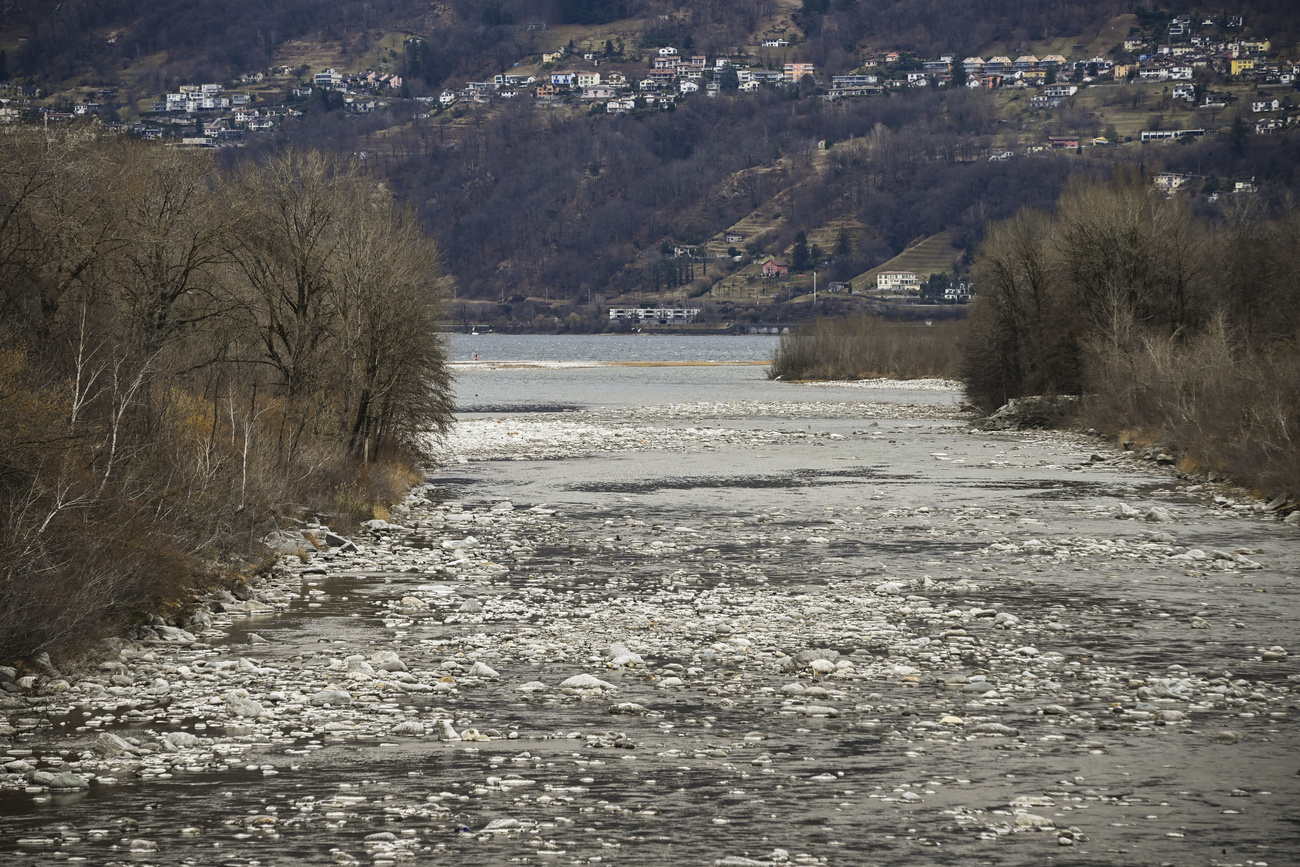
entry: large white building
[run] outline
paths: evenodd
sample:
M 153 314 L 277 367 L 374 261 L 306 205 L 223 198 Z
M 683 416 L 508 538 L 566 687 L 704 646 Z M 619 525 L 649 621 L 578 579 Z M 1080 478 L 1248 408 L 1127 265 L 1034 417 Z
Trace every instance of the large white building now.
M 879 273 L 877 277 L 877 287 L 880 292 L 898 292 L 919 291 L 920 282 L 918 276 L 914 272 L 900 271 L 885 271 Z
M 662 322 L 677 321 L 677 322 L 694 320 L 700 312 L 700 308 L 610 308 L 610 320 L 616 320 L 657 321 Z

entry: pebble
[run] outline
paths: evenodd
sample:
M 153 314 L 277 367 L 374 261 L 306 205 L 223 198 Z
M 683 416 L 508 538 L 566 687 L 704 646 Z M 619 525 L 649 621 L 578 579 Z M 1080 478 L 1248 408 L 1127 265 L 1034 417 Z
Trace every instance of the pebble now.
M 1233 633 L 1250 644 L 1242 658 L 1212 668 L 1160 640 L 1190 628 L 1254 627 L 1220 586 L 1182 607 L 1166 604 L 1154 576 L 1270 570 L 1280 553 L 1267 545 L 1182 547 L 1172 535 L 1144 526 L 1176 517 L 1208 520 L 1184 497 L 1156 507 L 1135 488 L 1100 495 L 1066 489 L 1048 508 L 1035 498 L 904 502 L 892 480 L 856 475 L 862 494 L 807 505 L 778 495 L 749 512 L 727 505 L 687 517 L 659 515 L 649 496 L 611 494 L 596 514 L 566 515 L 571 507 L 514 501 L 454 502 L 430 485 L 419 486 L 383 520 L 297 564 L 294 557 L 248 588 L 249 599 L 214 597 L 203 618 L 152 631 L 107 652 L 107 668 L 33 678 L 1 744 L 37 739 L 46 710 L 66 711 L 75 700 L 86 716 L 83 750 L 8 751 L 0 785 L 44 798 L 65 774 L 91 787 L 119 781 L 146 792 L 156 779 L 195 770 L 327 777 L 332 761 L 366 751 L 420 748 L 422 760 L 404 763 L 411 785 L 372 789 L 368 783 L 284 805 L 276 815 L 239 816 L 240 834 L 283 834 L 300 823 L 341 822 L 351 836 L 331 836 L 335 863 L 389 863 L 424 858 L 424 846 L 527 844 L 537 857 L 615 860 L 617 853 L 572 840 L 596 836 L 631 852 L 631 835 L 650 828 L 688 841 L 702 829 L 729 845 L 759 817 L 775 842 L 806 841 L 799 824 L 811 808 L 791 793 L 815 784 L 818 810 L 872 817 L 872 832 L 963 852 L 963 842 L 1050 831 L 1059 844 L 1101 859 L 1087 839 L 1109 833 L 1103 813 L 1144 788 L 1113 775 L 1092 793 L 1053 778 L 1025 787 L 1000 777 L 1142 747 L 1182 750 L 1185 736 L 1251 749 L 1290 707 L 1290 660 L 1279 636 Z M 833 444 L 871 455 L 869 470 L 896 446 L 888 440 L 948 435 L 957 413 L 948 409 L 834 404 L 828 418 L 894 420 L 887 436 L 866 422 L 851 437 L 755 422 L 749 430 L 705 426 L 720 405 L 469 419 L 448 440 L 463 460 L 537 460 L 661 450 L 694 453 Z M 944 450 L 944 472 L 1018 472 L 1013 444 L 1065 449 L 1066 435 L 1004 435 L 983 455 L 980 435 L 965 454 Z M 329 643 L 292 646 L 293 638 L 277 630 L 271 614 L 308 603 L 360 616 Z M 754 835 L 717 864 L 819 863 L 853 850 L 818 841 L 814 854 L 771 850 Z M 1105 595 L 1035 584 L 1041 571 L 1090 575 L 1109 583 Z M 792 418 L 792 405 L 748 406 L 730 418 Z M 259 631 L 226 643 L 222 632 L 251 616 Z M 927 821 L 919 838 L 902 817 L 910 811 Z M 1080 479 L 1110 462 L 1071 463 Z M 47 828 L 22 840 L 61 840 Z M 215 825 L 194 836 L 216 841 Z

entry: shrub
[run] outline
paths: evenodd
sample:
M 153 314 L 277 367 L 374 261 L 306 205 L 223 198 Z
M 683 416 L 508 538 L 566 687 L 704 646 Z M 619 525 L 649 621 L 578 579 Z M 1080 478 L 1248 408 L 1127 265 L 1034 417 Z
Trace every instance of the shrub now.
M 858 314 L 837 319 L 822 318 L 782 336 L 769 371 L 770 378 L 833 380 L 853 380 L 871 378 L 911 379 L 932 377 L 955 378 L 958 372 L 959 353 L 958 345 L 964 324 L 959 320 L 940 321 L 928 327 L 920 323 L 890 323 L 869 314 Z
M 420 231 L 412 213 L 395 207 L 391 192 L 348 162 L 333 163 L 318 154 L 286 152 L 223 176 L 207 156 L 87 134 L 19 130 L 0 138 L 0 659 L 71 654 L 132 617 L 173 607 L 221 570 L 237 569 L 270 517 L 285 512 L 331 514 L 343 530 L 392 501 L 415 479 L 428 433 L 445 430 L 451 419 L 450 380 L 437 327 L 443 287 L 436 248 Z
M 1217 471 L 1262 491 L 1300 493 L 1300 307 L 1300 285 L 1293 264 L 1300 251 L 1300 214 L 1291 202 L 1271 214 L 1255 203 L 1231 202 L 1218 219 L 1195 219 L 1182 199 L 1171 198 L 1133 177 L 1119 177 L 1110 183 L 1077 185 L 1063 193 L 1056 216 L 1027 211 L 991 229 L 972 269 L 978 291 L 960 365 L 969 400 L 989 412 L 1015 396 L 1082 394 L 1081 423 L 1117 435 L 1163 442 L 1184 453 L 1184 467 Z
M 1082 423 L 1115 436 L 1165 442 L 1181 452 L 1183 470 L 1219 473 L 1246 483 L 1262 493 L 1300 493 L 1300 361 L 1300 354 L 1293 345 L 1280 344 L 1255 352 L 1235 340 L 1222 316 L 1203 332 L 1185 340 L 1144 336 L 1128 352 L 1099 351 L 1090 355 L 1088 393 L 1084 401 Z

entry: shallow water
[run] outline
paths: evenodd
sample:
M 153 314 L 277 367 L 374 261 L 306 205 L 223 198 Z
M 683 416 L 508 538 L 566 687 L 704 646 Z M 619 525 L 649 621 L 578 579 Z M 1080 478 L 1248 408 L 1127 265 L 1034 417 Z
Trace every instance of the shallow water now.
M 779 342 L 779 337 L 742 335 L 730 336 L 628 335 L 539 335 L 453 334 L 448 336 L 449 360 L 456 362 L 479 361 L 485 363 L 513 362 L 608 363 L 614 362 L 655 363 L 682 363 L 769 362 Z
M 921 391 L 906 387 L 861 388 L 793 385 L 768 380 L 768 364 L 779 340 L 774 337 L 750 336 L 687 337 L 650 335 L 618 336 L 452 335 L 449 356 L 453 361 L 457 410 L 463 413 L 553 411 L 676 404 L 703 401 L 795 401 L 816 403 L 862 401 L 954 404 L 958 398 L 952 390 Z
M 1117 458 L 1099 444 L 1051 434 L 972 434 L 948 412 L 955 392 L 806 387 L 765 381 L 759 367 L 463 369 L 457 399 L 524 408 L 564 402 L 569 412 L 468 412 L 450 445 L 466 458 L 430 475 L 432 500 L 409 514 L 417 532 L 389 541 L 363 539 L 363 554 L 293 568 L 293 600 L 277 614 L 240 620 L 210 648 L 150 647 L 158 659 L 135 664 L 139 684 L 167 665 L 249 659 L 279 672 L 247 679 L 249 693 L 286 690 L 268 722 L 198 716 L 189 693 L 218 695 L 242 683 L 232 674 L 187 683 L 165 702 L 124 695 L 105 727 L 150 744 L 169 731 L 204 733 L 229 752 L 224 770 L 118 773 L 118 783 L 71 794 L 0 789 L 0 857 L 19 863 L 402 863 L 710 864 L 728 857 L 762 863 L 899 864 L 1286 864 L 1300 847 L 1294 656 L 1267 662 L 1261 650 L 1294 640 L 1300 536 L 1248 507 L 1219 504 L 1170 475 Z M 476 682 L 456 671 L 457 693 L 404 692 L 353 681 L 354 707 L 292 711 L 294 691 L 325 679 L 325 661 L 392 647 L 426 684 L 446 658 L 483 658 L 501 677 Z M 75 762 L 96 732 L 75 730 L 102 710 L 52 697 L 46 714 L 28 710 L 11 748 Z M 438 719 L 501 735 L 485 742 L 455 742 L 392 734 L 396 721 Z M 779 658 L 811 647 L 842 653 L 857 673 L 824 677 L 775 665 Z M 1169 558 L 1187 548 L 1247 551 L 1263 568 Z M 1196 681 L 1190 701 L 1139 695 L 1170 674 Z M 582 671 L 611 682 L 613 692 L 565 695 L 555 686 Z M 1172 523 L 1115 519 L 1116 501 L 1171 510 Z M 644 665 L 612 670 L 601 652 L 618 641 L 644 656 Z M 477 556 L 456 562 L 437 543 L 474 535 Z M 944 683 L 996 680 L 996 698 L 970 697 Z M 1014 798 L 1047 799 L 1030 809 L 1046 829 L 1019 827 Z M 1188 721 L 1167 723 L 1143 706 L 1186 712 Z M 1013 735 L 976 735 L 975 725 L 997 722 Z M 793 683 L 826 691 L 806 698 L 780 691 Z M 611 714 L 619 702 L 637 702 L 646 713 Z M 805 716 L 809 704 L 833 706 L 835 716 Z M 414 595 L 425 603 L 404 613 L 396 601 Z M 1225 728 L 1241 735 L 1233 745 L 1211 739 Z M 515 689 L 530 680 L 550 687 L 537 695 Z M 657 685 L 671 675 L 686 681 L 676 690 Z M 132 854 L 132 839 L 158 846 Z M 523 824 L 491 832 L 500 818 Z M 1019 619 L 995 627 L 994 612 Z

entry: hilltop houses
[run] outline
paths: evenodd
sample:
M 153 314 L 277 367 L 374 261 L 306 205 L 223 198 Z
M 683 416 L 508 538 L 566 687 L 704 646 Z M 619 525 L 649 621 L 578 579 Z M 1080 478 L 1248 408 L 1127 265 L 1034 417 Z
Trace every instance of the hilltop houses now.
M 414 96 L 416 117 L 470 103 L 483 104 L 527 94 L 549 107 L 578 106 L 593 112 L 621 113 L 669 108 L 683 100 L 719 97 L 731 87 L 747 93 L 764 89 L 807 88 L 811 77 L 815 99 L 879 97 L 916 88 L 966 87 L 1031 89 L 1023 104 L 1036 111 L 1053 110 L 1091 84 L 1115 81 L 1171 85 L 1172 98 L 1205 109 L 1221 108 L 1237 97 L 1252 110 L 1251 125 L 1260 132 L 1288 129 L 1296 123 L 1295 100 L 1265 92 L 1268 86 L 1293 87 L 1300 78 L 1300 63 L 1271 56 L 1271 41 L 1261 38 L 1242 39 L 1241 30 L 1224 24 L 1227 16 L 1176 16 L 1166 32 L 1165 25 L 1134 33 L 1103 56 L 1070 58 L 1060 54 L 1035 55 L 1024 51 L 982 57 L 943 53 L 931 58 L 900 51 L 874 51 L 855 58 L 856 67 L 826 70 L 825 79 L 813 63 L 796 57 L 797 47 L 777 58 L 767 51 L 716 57 L 688 55 L 676 46 L 658 46 L 643 54 L 613 57 L 589 45 L 582 49 L 562 48 L 520 59 L 515 65 L 533 73 L 501 72 L 485 81 L 446 83 L 439 94 Z M 147 121 L 156 127 L 179 129 L 203 116 L 208 127 L 232 132 L 268 129 L 293 114 L 294 101 L 326 98 L 327 104 L 358 115 L 384 109 L 387 97 L 412 97 L 401 76 L 384 71 L 347 72 L 328 67 L 286 86 L 288 107 L 260 104 L 240 87 L 265 94 L 264 73 L 246 73 L 227 83 L 185 84 L 155 101 Z M 1211 72 L 1259 88 L 1252 99 L 1207 91 Z M 1198 129 L 1144 131 L 1141 141 L 1158 141 L 1206 134 Z M 103 107 L 91 94 L 67 112 L 71 115 L 99 113 Z M 1079 146 L 1064 135 L 1044 144 L 1064 149 Z M 787 39 L 769 38 L 764 46 L 789 48 Z M 1102 142 L 1091 129 L 1085 143 Z M 272 75 L 294 75 L 283 66 Z
M 713 97 L 722 91 L 722 75 L 735 72 L 740 91 L 752 91 L 760 88 L 797 85 L 807 76 L 817 77 L 815 64 L 799 61 L 786 62 L 781 69 L 769 69 L 744 65 L 725 57 L 714 58 L 713 63 L 704 55 L 685 56 L 674 46 L 662 46 L 649 57 L 648 66 L 639 80 L 632 80 L 622 71 L 599 72 L 594 67 L 600 63 L 594 54 L 590 54 L 591 69 L 559 69 L 547 71 L 545 81 L 533 85 L 533 97 L 552 105 L 571 98 L 587 100 L 612 100 L 606 110 L 615 113 L 632 110 L 634 98 L 640 95 L 639 105 L 665 107 L 680 98 L 698 93 Z M 563 57 L 563 52 L 542 55 L 543 63 L 554 63 Z M 504 86 L 503 76 L 497 76 L 493 83 L 498 87 Z

